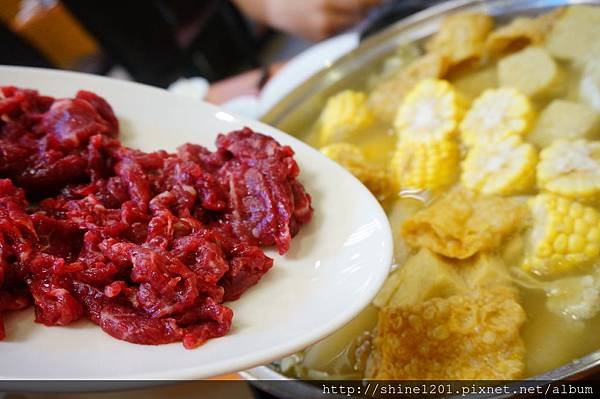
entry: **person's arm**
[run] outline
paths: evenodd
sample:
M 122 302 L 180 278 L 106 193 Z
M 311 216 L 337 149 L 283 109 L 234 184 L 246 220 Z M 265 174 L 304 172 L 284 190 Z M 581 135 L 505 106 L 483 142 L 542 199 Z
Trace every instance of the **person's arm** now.
M 374 6 L 380 4 L 382 0 L 255 0 L 233 0 L 239 9 L 248 17 L 277 29 L 314 41 L 321 40 L 347 28 L 360 21 L 367 11 Z

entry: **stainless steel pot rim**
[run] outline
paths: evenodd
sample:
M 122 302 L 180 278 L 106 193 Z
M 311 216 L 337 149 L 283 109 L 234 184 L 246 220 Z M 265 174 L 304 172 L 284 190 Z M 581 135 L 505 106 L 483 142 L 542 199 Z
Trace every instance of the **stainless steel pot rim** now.
M 314 75 L 291 92 L 263 116 L 262 121 L 275 126 L 279 124 L 299 106 L 320 91 L 338 81 L 347 74 L 360 68 L 366 63 L 389 52 L 400 43 L 422 38 L 434 32 L 441 18 L 451 12 L 462 10 L 483 11 L 496 17 L 521 13 L 526 11 L 545 10 L 568 5 L 587 4 L 600 5 L 600 0 L 451 0 L 429 8 L 397 22 L 381 32 L 367 39 L 356 49 L 339 59 L 330 66 Z M 584 378 L 600 368 L 600 349 L 587 355 L 545 373 L 526 379 L 526 381 L 542 381 Z M 246 380 L 274 380 L 303 382 L 288 377 L 278 372 L 272 366 L 261 366 L 240 373 Z
M 559 380 L 584 378 L 598 367 L 600 367 L 600 350 L 580 358 L 560 367 L 536 376 L 524 379 L 526 381 L 540 381 Z M 246 380 L 272 380 L 291 381 L 295 379 L 286 376 L 278 372 L 272 367 L 266 365 L 247 370 L 240 373 Z

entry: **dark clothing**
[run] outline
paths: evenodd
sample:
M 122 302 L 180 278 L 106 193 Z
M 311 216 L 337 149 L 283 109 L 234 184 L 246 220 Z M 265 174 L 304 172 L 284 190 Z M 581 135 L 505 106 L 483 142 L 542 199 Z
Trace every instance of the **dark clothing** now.
M 0 64 L 11 65 L 21 65 L 39 67 L 45 67 L 49 68 L 53 65 L 47 60 L 45 56 L 36 49 L 5 26 L 0 21 Z
M 245 21 L 229 1 L 219 0 L 169 0 L 130 0 L 126 1 L 112 0 L 61 0 L 99 43 L 112 62 L 124 66 L 136 81 L 165 87 L 180 76 L 202 76 L 210 80 L 221 79 L 246 67 L 256 67 L 256 42 Z

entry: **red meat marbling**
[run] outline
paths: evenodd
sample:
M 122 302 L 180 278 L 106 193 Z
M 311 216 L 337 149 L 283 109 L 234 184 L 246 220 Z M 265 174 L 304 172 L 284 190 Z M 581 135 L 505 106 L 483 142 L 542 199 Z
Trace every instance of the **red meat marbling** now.
M 274 261 L 266 256 L 262 247 L 275 245 L 281 255 L 287 251 L 292 237 L 312 217 L 311 199 L 297 179 L 299 171 L 292 149 L 247 128 L 218 136 L 214 153 L 199 145 L 185 144 L 174 154 L 163 151 L 147 153 L 125 147 L 118 140 L 119 124 L 109 104 L 95 93 L 80 91 L 73 99 L 54 99 L 30 90 L 4 86 L 0 91 L 0 340 L 6 336 L 1 314 L 34 305 L 36 321 L 48 326 L 67 325 L 85 316 L 113 337 L 138 344 L 160 344 L 181 341 L 186 348 L 195 348 L 211 338 L 222 336 L 230 329 L 233 313 L 223 302 L 237 299 L 272 267 Z

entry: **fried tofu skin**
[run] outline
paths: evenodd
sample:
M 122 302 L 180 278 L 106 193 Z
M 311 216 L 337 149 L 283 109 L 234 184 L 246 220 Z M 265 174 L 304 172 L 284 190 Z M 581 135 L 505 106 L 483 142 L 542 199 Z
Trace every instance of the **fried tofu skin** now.
M 467 283 L 456 268 L 447 260 L 424 248 L 414 255 L 387 279 L 383 287 L 372 303 L 381 308 L 392 306 L 396 307 L 400 306 L 415 305 L 436 297 L 446 297 L 460 293 L 467 290 Z
M 410 380 L 511 379 L 521 377 L 525 368 L 524 360 L 525 348 L 519 333 L 526 317 L 523 309 L 518 303 L 514 290 L 502 287 L 487 290 L 479 290 L 446 298 L 435 298 L 414 306 L 388 307 L 381 310 L 373 344 L 374 348 L 367 366 L 367 378 L 390 380 Z
M 443 20 L 438 33 L 431 38 L 426 44 L 427 51 L 431 53 L 438 53 L 446 56 L 452 67 L 468 64 L 476 63 L 485 57 L 485 43 L 488 35 L 494 28 L 494 19 L 488 15 L 480 13 L 470 13 L 464 12 L 454 14 L 447 17 Z
M 343 143 L 330 144 L 321 148 L 320 151 L 328 157 L 336 162 L 345 168 L 363 183 L 376 197 L 380 199 L 384 198 L 390 194 L 391 188 L 390 180 L 387 169 L 372 163 L 366 158 L 363 150 L 358 146 L 348 143 Z
M 510 23 L 497 29 L 489 35 L 486 41 L 486 46 L 491 53 L 495 55 L 501 55 L 518 51 L 530 45 L 539 45 L 545 42 L 547 36 L 557 20 L 564 11 L 564 9 L 559 8 L 534 18 L 524 17 L 517 17 Z
M 498 247 L 505 237 L 520 229 L 528 215 L 527 206 L 511 199 L 492 196 L 478 195 L 471 191 L 463 188 L 457 188 L 444 196 L 432 205 L 420 211 L 404 222 L 401 233 L 410 247 L 414 248 L 425 247 L 437 253 L 451 258 L 466 259 L 481 251 L 491 250 Z

